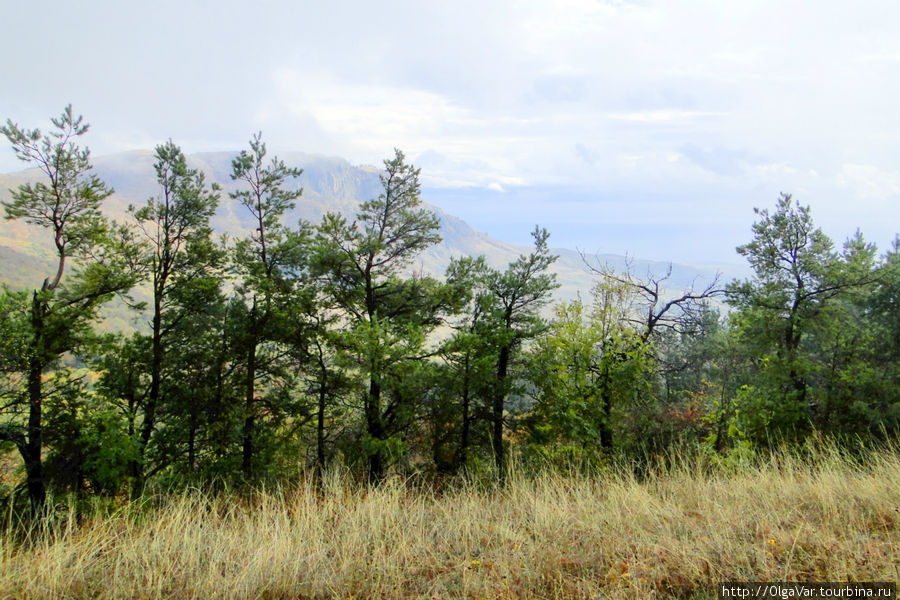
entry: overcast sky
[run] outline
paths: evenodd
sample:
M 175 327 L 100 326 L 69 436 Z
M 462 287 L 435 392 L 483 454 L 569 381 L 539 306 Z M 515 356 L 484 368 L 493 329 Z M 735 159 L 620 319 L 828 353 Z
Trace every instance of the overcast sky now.
M 3 1 L 4 32 L 0 40 L 0 118 L 41 127 L 68 102 L 93 125 L 87 143 L 96 155 L 152 146 L 171 137 L 188 152 L 241 149 L 253 131 L 262 130 L 271 150 L 294 150 L 340 156 L 358 164 L 377 164 L 399 146 L 423 172 L 426 199 L 500 239 L 527 243 L 535 222 L 550 228 L 553 245 L 679 261 L 739 262 L 733 247 L 749 240 L 753 206 L 772 206 L 781 190 L 812 206 L 814 219 L 839 243 L 858 227 L 884 250 L 900 228 L 900 6 L 896 1 L 706 1 L 415 2 L 167 1 Z M 10 149 L 0 152 L 0 172 L 20 168 Z

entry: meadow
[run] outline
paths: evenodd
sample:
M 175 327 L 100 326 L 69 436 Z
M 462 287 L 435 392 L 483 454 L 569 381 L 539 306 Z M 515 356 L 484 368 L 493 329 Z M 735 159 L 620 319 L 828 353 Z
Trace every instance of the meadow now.
M 259 599 L 392 598 L 715 598 L 717 582 L 732 580 L 795 581 L 900 581 L 900 453 L 891 447 L 852 456 L 832 446 L 812 453 L 778 453 L 752 464 L 717 466 L 696 457 L 681 459 L 638 476 L 631 470 L 610 467 L 589 473 L 549 471 L 528 477 L 516 470 L 502 489 L 470 478 L 438 487 L 414 479 L 390 478 L 377 488 L 356 483 L 345 473 L 333 472 L 319 482 L 312 478 L 246 493 L 187 490 L 85 511 L 73 502 L 58 505 L 50 516 L 25 528 L 8 520 L 0 537 L 0 598 L 255 598 Z

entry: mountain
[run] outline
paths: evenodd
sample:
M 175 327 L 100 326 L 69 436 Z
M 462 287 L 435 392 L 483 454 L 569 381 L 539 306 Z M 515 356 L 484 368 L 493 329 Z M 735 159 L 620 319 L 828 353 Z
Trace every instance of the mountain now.
M 303 168 L 302 176 L 290 185 L 303 187 L 303 194 L 294 210 L 287 215 L 287 223 L 296 223 L 300 218 L 316 223 L 327 211 L 340 211 L 351 219 L 360 202 L 376 197 L 380 192 L 379 170 L 375 167 L 355 166 L 343 159 L 312 154 L 290 153 L 278 156 L 289 165 Z M 422 255 L 410 269 L 441 277 L 452 256 L 484 254 L 493 266 L 502 267 L 530 248 L 502 242 L 472 228 L 461 220 L 428 203 L 427 193 L 423 195 L 424 203 L 440 217 L 443 242 Z M 36 286 L 52 263 L 53 254 L 46 232 L 22 222 L 3 219 L 0 223 L 0 280 L 15 287 Z M 128 219 L 127 209 L 130 204 L 139 205 L 158 193 L 151 151 L 134 151 L 94 158 L 95 172 L 116 190 L 103 209 L 112 217 L 121 220 Z M 233 152 L 194 153 L 188 157 L 189 165 L 205 173 L 208 182 L 218 182 L 223 188 L 219 209 L 211 222 L 215 230 L 233 237 L 244 237 L 252 227 L 246 209 L 228 197 L 228 191 L 235 189 L 230 177 Z M 560 257 L 555 267 L 561 286 L 556 296 L 570 300 L 580 294 L 586 297 L 592 284 L 592 278 L 579 254 L 570 250 L 554 250 Z M 709 281 L 715 274 L 713 269 L 673 264 L 669 283 L 673 293 L 696 282 Z M 9 190 L 23 183 L 41 179 L 36 169 L 0 174 L 0 200 L 9 200 Z M 629 261 L 633 272 L 640 277 L 649 272 L 659 277 L 667 272 L 668 263 L 637 260 Z M 625 257 L 614 255 L 591 256 L 592 263 L 606 265 L 621 271 L 626 265 Z

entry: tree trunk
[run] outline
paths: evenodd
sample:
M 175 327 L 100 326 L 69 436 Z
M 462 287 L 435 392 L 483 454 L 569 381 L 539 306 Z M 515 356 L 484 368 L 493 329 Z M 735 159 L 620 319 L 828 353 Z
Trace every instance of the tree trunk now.
M 34 513 L 40 512 L 43 508 L 46 498 L 45 484 L 42 467 L 42 380 L 42 364 L 38 358 L 31 358 L 28 375 L 29 413 L 27 433 L 28 437 L 23 455 L 27 478 L 27 488 L 31 507 Z
M 188 454 L 189 472 L 193 473 L 196 465 L 196 437 L 199 426 L 199 407 L 197 399 L 197 391 L 193 390 L 190 400 L 189 433 L 188 444 Z
M 32 341 L 32 356 L 29 361 L 28 380 L 29 412 L 26 443 L 22 453 L 26 471 L 28 493 L 32 511 L 36 513 L 43 509 L 46 498 L 46 492 L 42 466 L 42 377 L 44 364 L 41 358 L 44 354 L 43 329 L 44 304 L 35 291 L 32 303 L 32 326 L 34 334 Z
M 470 358 L 467 352 L 464 362 L 464 375 L 462 397 L 462 419 L 460 445 L 456 460 L 456 469 L 465 468 L 467 462 L 468 448 L 470 444 L 471 425 L 470 410 L 470 392 L 469 388 L 470 378 Z
M 319 370 L 317 415 L 316 432 L 316 451 L 317 473 L 320 478 L 324 475 L 326 465 L 325 446 L 325 413 L 328 390 L 328 373 L 322 343 L 317 337 L 313 337 L 317 352 L 316 356 L 317 366 Z
M 327 393 L 325 377 L 323 373 L 319 388 L 319 392 L 317 412 L 317 460 L 318 470 L 320 475 L 324 474 L 326 465 L 325 448 L 325 412 Z
M 253 471 L 252 467 L 253 447 L 253 439 L 255 423 L 255 389 L 257 340 L 255 336 L 250 340 L 250 345 L 248 349 L 245 407 L 245 417 L 243 427 L 242 470 L 246 478 L 252 477 Z
M 370 380 L 370 388 L 367 400 L 366 412 L 367 422 L 367 429 L 370 436 L 378 445 L 374 450 L 370 450 L 368 479 L 370 483 L 377 484 L 383 480 L 385 471 L 385 458 L 383 454 L 384 450 L 381 444 L 384 440 L 385 434 L 381 413 L 381 405 L 380 401 L 381 387 L 373 376 Z
M 725 448 L 725 444 L 729 419 L 731 418 L 730 406 L 733 401 L 726 393 L 727 383 L 730 378 L 730 371 L 726 368 L 723 372 L 721 380 L 722 381 L 720 397 L 720 410 L 718 419 L 714 449 L 717 453 L 722 454 Z
M 509 344 L 505 344 L 501 347 L 499 355 L 496 381 L 497 385 L 493 399 L 492 414 L 493 427 L 492 440 L 495 461 L 498 477 L 501 483 L 505 482 L 506 476 L 506 458 L 503 443 L 503 413 L 506 394 L 506 382 L 511 349 Z
M 797 364 L 799 360 L 800 346 L 802 335 L 802 329 L 799 328 L 796 321 L 800 303 L 800 294 L 804 288 L 801 282 L 798 288 L 788 321 L 785 333 L 784 345 L 789 367 L 789 375 L 791 390 L 796 394 L 798 403 L 804 406 L 806 399 L 806 384 L 805 379 L 797 372 Z
M 222 328 L 222 334 L 221 349 L 216 358 L 216 381 L 214 395 L 209 404 L 207 417 L 212 445 L 217 458 L 221 458 L 226 454 L 227 442 L 227 428 L 223 419 L 226 359 L 226 353 L 228 339 L 227 322 Z
M 613 447 L 612 418 L 612 400 L 610 388 L 610 376 L 609 367 L 608 365 L 604 367 L 600 387 L 600 394 L 604 420 L 600 427 L 600 445 L 605 454 L 611 452 Z
M 156 292 L 154 303 L 154 314 L 152 324 L 152 344 L 151 377 L 150 388 L 144 410 L 144 419 L 141 430 L 138 460 L 132 463 L 132 474 L 134 481 L 132 492 L 132 497 L 137 498 L 142 494 L 145 486 L 144 467 L 145 453 L 155 427 L 155 415 L 160 397 L 161 385 L 161 374 L 163 358 L 163 351 L 161 327 L 161 304 L 160 293 Z

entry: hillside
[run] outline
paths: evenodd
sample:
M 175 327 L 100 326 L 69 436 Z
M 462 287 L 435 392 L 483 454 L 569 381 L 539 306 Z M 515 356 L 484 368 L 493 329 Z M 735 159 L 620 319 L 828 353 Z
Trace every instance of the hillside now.
M 685 458 L 645 479 L 615 468 L 530 477 L 518 472 L 504 489 L 462 480 L 438 493 L 396 477 L 381 486 L 361 486 L 334 471 L 322 486 L 312 479 L 261 489 L 250 496 L 204 494 L 194 488 L 119 507 L 76 516 L 74 506 L 51 513 L 43 527 L 59 533 L 30 544 L 18 542 L 13 528 L 0 528 L 0 594 L 10 598 L 132 599 L 137 598 L 387 598 L 611 598 L 715 598 L 724 581 L 897 581 L 900 528 L 896 507 L 900 501 L 900 457 L 887 448 L 855 461 L 850 454 L 826 450 L 804 457 L 781 454 L 742 469 L 716 467 L 701 459 Z M 867 597 L 863 584 L 853 583 L 853 597 Z
M 303 153 L 290 153 L 280 156 L 288 165 L 303 167 L 303 176 L 292 184 L 303 187 L 303 196 L 287 217 L 289 223 L 304 219 L 316 223 L 325 212 L 337 210 L 351 217 L 359 203 L 377 196 L 381 189 L 376 167 L 353 166 L 343 159 Z M 492 265 L 502 267 L 529 248 L 500 241 L 474 229 L 461 220 L 428 203 L 427 190 L 423 195 L 426 205 L 440 216 L 442 243 L 425 253 L 412 268 L 440 276 L 453 256 L 484 254 Z M 158 192 L 153 167 L 153 153 L 149 151 L 134 151 L 94 158 L 95 171 L 116 190 L 104 209 L 115 219 L 127 219 L 128 204 L 139 205 Z M 53 256 L 45 232 L 24 223 L 3 219 L 0 223 L 0 280 L 15 287 L 35 285 L 34 281 L 42 279 L 33 272 L 43 270 Z M 235 187 L 230 180 L 232 152 L 196 153 L 188 157 L 190 165 L 203 171 L 208 181 L 218 183 L 224 188 L 219 208 L 212 222 L 215 231 L 239 238 L 247 234 L 249 225 L 246 212 L 226 194 Z M 591 286 L 591 277 L 577 251 L 555 250 L 560 257 L 555 267 L 561 286 L 556 296 L 568 299 L 587 294 Z M 709 281 L 716 273 L 711 269 L 675 264 L 670 281 L 673 290 L 679 290 L 695 281 Z M 39 177 L 36 170 L 0 174 L 0 199 L 9 200 L 9 189 Z M 637 275 L 665 273 L 668 263 L 633 259 L 632 268 Z M 606 264 L 621 271 L 625 265 L 625 257 L 614 255 L 591 257 L 597 264 Z

